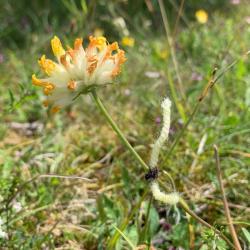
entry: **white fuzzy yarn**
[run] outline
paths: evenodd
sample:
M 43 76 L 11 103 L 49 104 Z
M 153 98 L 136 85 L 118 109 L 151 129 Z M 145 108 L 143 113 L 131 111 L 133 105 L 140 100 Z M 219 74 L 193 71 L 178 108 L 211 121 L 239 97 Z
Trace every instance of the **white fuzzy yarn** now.
M 171 100 L 170 102 L 169 98 L 165 98 L 162 103 L 161 105 L 163 112 L 163 126 L 159 137 L 155 143 L 152 150 L 150 162 L 149 164 L 151 168 L 153 168 L 157 166 L 160 150 L 164 143 L 168 138 L 170 126 L 170 119 L 171 109 L 170 111 L 171 105 Z
M 165 98 L 162 103 L 161 105 L 163 112 L 163 126 L 159 137 L 156 141 L 153 147 L 149 164 L 151 169 L 157 167 L 159 156 L 160 150 L 164 143 L 168 138 L 170 127 L 171 104 L 171 102 L 169 98 Z M 168 194 L 160 190 L 158 182 L 155 179 L 151 184 L 151 190 L 154 198 L 157 200 L 169 205 L 174 205 L 178 203 L 180 198 L 179 194 L 175 192 L 170 193 Z
M 154 198 L 157 200 L 169 205 L 175 205 L 179 202 L 180 198 L 179 194 L 177 192 L 167 193 L 161 191 L 159 187 L 159 184 L 155 181 L 154 180 L 151 184 L 151 190 Z

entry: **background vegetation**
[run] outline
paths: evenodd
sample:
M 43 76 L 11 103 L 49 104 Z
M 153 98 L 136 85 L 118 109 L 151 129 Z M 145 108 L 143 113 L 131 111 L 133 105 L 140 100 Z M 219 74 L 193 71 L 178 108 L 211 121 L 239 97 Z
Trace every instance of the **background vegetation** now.
M 195 221 L 188 218 L 184 211 L 178 207 L 167 207 L 150 199 L 150 195 L 144 195 L 148 185 L 144 178 L 145 172 L 128 153 L 94 105 L 89 96 L 83 96 L 73 105 L 52 117 L 42 105 L 42 92 L 31 84 L 31 74 L 40 72 L 36 61 L 43 54 L 51 55 L 49 40 L 56 34 L 68 45 L 77 37 L 84 37 L 84 46 L 90 34 L 104 34 L 110 42 L 117 40 L 126 52 L 127 60 L 118 83 L 99 91 L 99 94 L 130 142 L 146 162 L 149 158 L 151 147 L 161 128 L 161 118 L 160 101 L 167 95 L 173 100 L 171 133 L 170 138 L 161 155 L 160 168 L 170 173 L 174 178 L 177 190 L 187 199 L 191 208 L 202 218 L 221 230 L 230 238 L 217 179 L 212 144 L 218 144 L 227 198 L 241 244 L 247 250 L 250 244 L 249 216 L 250 112 L 250 80 L 249 76 L 250 60 L 241 56 L 250 49 L 250 7 L 247 0 L 217 1 L 164 1 L 164 7 L 161 11 L 157 0 L 121 0 L 113 1 L 97 0 L 13 1 L 0 1 L 0 94 L 0 179 L 0 243 L 1 249 L 88 249 L 131 249 L 131 245 L 151 245 L 153 249 L 229 249 L 223 241 Z M 215 67 L 221 72 L 237 58 L 239 62 L 222 76 L 201 104 L 193 120 L 184 132 L 174 150 L 170 152 L 171 146 L 184 127 Z M 196 19 L 195 14 L 198 9 L 206 10 L 209 19 L 203 24 Z M 49 174 L 84 177 L 90 180 L 45 177 Z M 165 11 L 169 27 L 163 24 L 162 16 Z M 161 178 L 169 184 L 168 176 L 161 172 Z M 176 56 L 176 65 L 171 59 Z M 137 249 L 148 249 L 142 246 Z M 122 235 L 116 228 L 122 230 Z

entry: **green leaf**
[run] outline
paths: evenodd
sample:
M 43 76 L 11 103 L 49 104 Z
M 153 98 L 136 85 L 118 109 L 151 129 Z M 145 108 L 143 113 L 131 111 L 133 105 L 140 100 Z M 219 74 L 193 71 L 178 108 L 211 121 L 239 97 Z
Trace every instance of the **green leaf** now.
M 236 75 L 238 79 L 242 79 L 245 74 L 246 74 L 247 70 L 245 62 L 242 60 L 241 60 L 237 63 L 236 70 Z
M 120 219 L 121 212 L 118 207 L 116 203 L 106 195 L 103 195 L 103 205 L 106 217 L 109 219 L 116 221 L 119 217 Z M 116 202 L 118 202 L 117 199 Z
M 84 14 L 86 15 L 88 12 L 88 8 L 85 0 L 81 0 L 81 6 Z
M 126 234 L 127 236 L 134 245 L 137 245 L 138 244 L 138 240 L 139 238 L 137 229 L 135 225 L 133 225 L 126 230 Z
M 9 96 L 11 105 L 12 107 L 15 100 L 14 96 L 11 90 L 8 90 L 9 94 Z
M 227 245 L 225 241 L 220 239 L 217 239 L 216 242 L 216 246 L 218 250 L 227 250 Z
M 246 228 L 242 228 L 242 231 L 249 244 L 250 244 L 250 233 L 249 232 Z
M 148 234 L 147 236 L 149 235 L 152 237 L 157 231 L 159 227 L 159 216 L 157 211 L 153 205 L 154 204 L 151 204 L 150 209 L 148 216 L 148 219 L 147 216 L 149 203 L 150 202 L 146 201 L 142 203 L 141 209 L 141 213 L 140 217 L 142 218 L 144 217 L 148 220 L 147 223 L 147 228 L 145 228 L 145 224 L 142 229 L 141 241 L 142 240 L 146 240 L 145 235 Z M 143 224 L 147 222 L 143 220 L 139 223 L 142 224 L 143 222 Z
M 188 249 L 188 243 L 189 245 L 188 238 L 188 232 L 187 228 L 188 228 L 186 223 L 180 223 L 173 226 L 171 232 L 172 230 L 172 234 L 168 236 L 168 239 L 171 240 L 173 245 L 184 247 L 186 249 Z M 182 239 L 181 241 L 179 240 Z

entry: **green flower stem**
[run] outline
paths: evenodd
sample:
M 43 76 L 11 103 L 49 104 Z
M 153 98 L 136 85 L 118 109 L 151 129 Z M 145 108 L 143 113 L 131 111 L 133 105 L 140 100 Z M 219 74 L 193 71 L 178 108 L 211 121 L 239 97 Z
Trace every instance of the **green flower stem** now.
M 138 154 L 130 144 L 125 137 L 121 131 L 115 123 L 104 106 L 99 98 L 96 93 L 95 89 L 94 89 L 89 93 L 91 93 L 94 100 L 97 106 L 105 117 L 108 122 L 127 148 L 136 159 L 145 169 L 149 169 L 149 167 Z M 179 204 L 189 215 L 206 227 L 212 230 L 219 236 L 227 242 L 229 246 L 234 246 L 227 237 L 218 230 L 206 222 L 193 212 L 192 211 L 188 206 L 186 202 L 181 197 Z
M 113 129 L 117 134 L 118 136 L 127 148 L 140 164 L 140 165 L 146 169 L 150 169 L 131 145 L 125 137 L 121 131 L 111 117 L 104 106 L 101 101 L 97 95 L 95 90 L 92 90 L 91 93 L 95 102 L 97 106 L 105 117 L 108 122 Z

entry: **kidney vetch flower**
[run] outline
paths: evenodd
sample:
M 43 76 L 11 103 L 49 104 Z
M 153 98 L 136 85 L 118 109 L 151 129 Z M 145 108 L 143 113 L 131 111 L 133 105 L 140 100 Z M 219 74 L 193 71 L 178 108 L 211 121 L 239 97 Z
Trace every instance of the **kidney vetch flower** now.
M 57 112 L 63 107 L 69 104 L 81 93 L 94 86 L 103 85 L 112 82 L 113 78 L 119 74 L 121 70 L 121 65 L 126 61 L 125 52 L 118 47 L 118 43 L 116 42 L 109 44 L 105 37 L 97 37 L 89 36 L 89 45 L 85 50 L 82 45 L 83 40 L 80 38 L 75 39 L 74 46 L 73 48 L 67 46 L 67 50 L 64 49 L 59 38 L 55 36 L 51 41 L 52 51 L 57 59 L 57 63 L 47 58 L 44 54 L 38 61 L 41 68 L 48 77 L 43 79 L 38 79 L 34 73 L 32 76 L 32 82 L 34 85 L 42 87 L 47 98 L 43 103 L 46 107 L 50 105 L 52 112 Z

